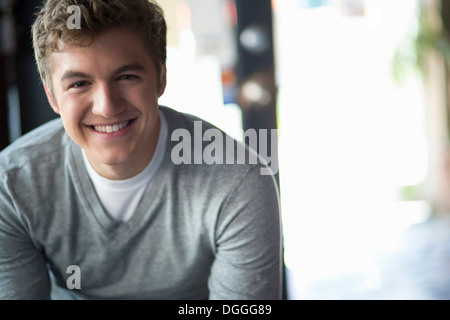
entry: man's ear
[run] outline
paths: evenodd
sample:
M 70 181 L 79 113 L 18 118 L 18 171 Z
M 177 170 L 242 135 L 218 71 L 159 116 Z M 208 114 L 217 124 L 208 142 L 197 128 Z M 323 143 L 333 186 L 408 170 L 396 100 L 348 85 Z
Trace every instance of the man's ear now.
M 47 98 L 51 106 L 55 113 L 59 114 L 60 112 L 55 100 L 51 91 L 48 87 L 44 81 L 44 86 L 45 92 L 47 96 Z
M 158 94 L 158 98 L 162 96 L 165 90 L 167 82 L 166 74 L 167 74 L 166 64 L 165 63 L 162 67 L 160 81 L 160 89 Z

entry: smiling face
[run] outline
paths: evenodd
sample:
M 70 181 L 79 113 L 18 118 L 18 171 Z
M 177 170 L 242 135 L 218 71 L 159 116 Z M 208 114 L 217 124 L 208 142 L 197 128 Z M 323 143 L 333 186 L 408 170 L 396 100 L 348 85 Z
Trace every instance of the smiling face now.
M 165 67 L 160 80 L 153 61 L 139 36 L 129 31 L 114 29 L 100 34 L 88 47 L 68 46 L 62 45 L 59 51 L 50 55 L 51 90 L 45 85 L 46 93 L 54 111 L 60 114 L 65 130 L 72 140 L 85 150 L 89 162 L 100 175 L 112 179 L 125 179 L 133 176 L 142 171 L 152 158 L 158 139 L 160 123 L 158 116 L 158 98 L 163 94 L 165 87 Z

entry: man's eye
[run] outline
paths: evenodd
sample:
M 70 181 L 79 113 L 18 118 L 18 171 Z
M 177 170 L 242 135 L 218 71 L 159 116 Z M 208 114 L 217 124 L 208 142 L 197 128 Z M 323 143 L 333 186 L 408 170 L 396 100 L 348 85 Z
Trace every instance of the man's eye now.
M 121 75 L 119 78 L 119 80 L 132 80 L 137 78 L 137 76 L 133 75 Z
M 87 82 L 85 81 L 79 81 L 75 83 L 74 83 L 69 87 L 72 88 L 79 88 L 83 87 L 87 85 Z

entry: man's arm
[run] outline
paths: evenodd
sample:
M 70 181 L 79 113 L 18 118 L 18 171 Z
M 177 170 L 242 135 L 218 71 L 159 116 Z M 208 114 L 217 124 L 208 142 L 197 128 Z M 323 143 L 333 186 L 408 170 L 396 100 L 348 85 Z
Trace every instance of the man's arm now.
M 216 231 L 216 257 L 213 264 L 209 281 L 210 299 L 281 299 L 282 255 L 281 244 L 282 238 L 278 191 L 272 176 L 260 175 L 260 166 L 254 166 L 231 193 L 220 215 Z
M 43 255 L 35 246 L 31 240 L 24 224 L 17 215 L 16 209 L 4 183 L 0 184 L 0 300 L 9 299 L 50 299 L 50 282 L 45 260 Z

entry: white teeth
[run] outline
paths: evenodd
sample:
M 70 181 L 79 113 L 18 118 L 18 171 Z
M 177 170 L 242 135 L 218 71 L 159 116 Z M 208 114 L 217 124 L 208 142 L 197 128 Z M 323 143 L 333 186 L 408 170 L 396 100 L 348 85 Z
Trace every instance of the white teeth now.
M 102 126 L 100 125 L 94 126 L 94 129 L 99 132 L 106 133 L 113 133 L 123 129 L 127 127 L 130 123 L 130 121 L 124 121 L 124 122 L 110 126 Z

